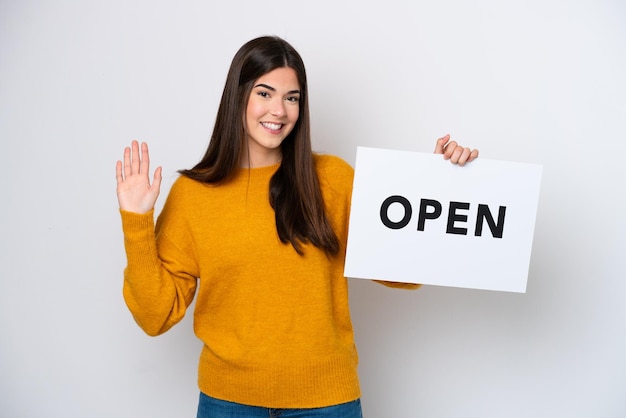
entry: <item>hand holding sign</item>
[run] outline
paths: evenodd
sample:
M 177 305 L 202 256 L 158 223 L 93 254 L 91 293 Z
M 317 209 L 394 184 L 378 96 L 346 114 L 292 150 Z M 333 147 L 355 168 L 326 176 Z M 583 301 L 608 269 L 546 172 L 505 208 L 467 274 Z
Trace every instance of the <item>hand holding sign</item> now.
M 478 157 L 479 153 L 478 149 L 473 150 L 467 147 L 462 147 L 455 141 L 450 141 L 450 135 L 445 135 L 445 136 L 437 140 L 434 154 L 443 154 L 445 160 L 449 160 L 453 163 L 462 166 Z

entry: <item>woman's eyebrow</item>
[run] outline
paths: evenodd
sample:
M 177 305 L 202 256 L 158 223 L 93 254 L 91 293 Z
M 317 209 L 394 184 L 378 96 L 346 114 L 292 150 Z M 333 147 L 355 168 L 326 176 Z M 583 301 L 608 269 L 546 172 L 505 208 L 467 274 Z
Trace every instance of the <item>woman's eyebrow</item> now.
M 266 84 L 262 83 L 255 85 L 254 88 L 261 87 L 261 88 L 265 88 L 271 91 L 275 92 L 276 90 L 275 88 Z M 288 94 L 299 94 L 301 93 L 300 90 L 292 90 L 287 93 Z

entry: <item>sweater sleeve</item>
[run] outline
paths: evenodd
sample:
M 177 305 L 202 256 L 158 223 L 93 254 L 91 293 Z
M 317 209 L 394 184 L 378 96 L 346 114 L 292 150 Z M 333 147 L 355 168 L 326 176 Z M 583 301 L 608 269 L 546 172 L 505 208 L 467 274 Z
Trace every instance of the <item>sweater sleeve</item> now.
M 376 282 L 383 285 L 391 288 L 400 289 L 411 290 L 415 290 L 421 287 L 423 285 L 419 284 L 408 283 L 398 282 L 394 282 L 378 280 L 373 280 Z
M 138 214 L 121 211 L 125 247 L 127 258 L 127 266 L 124 272 L 124 280 L 123 293 L 125 301 L 137 324 L 149 335 L 154 336 L 164 333 L 183 318 L 187 308 L 193 299 L 197 285 L 197 281 L 192 262 L 164 233 L 155 232 L 154 215 L 153 211 L 146 214 Z

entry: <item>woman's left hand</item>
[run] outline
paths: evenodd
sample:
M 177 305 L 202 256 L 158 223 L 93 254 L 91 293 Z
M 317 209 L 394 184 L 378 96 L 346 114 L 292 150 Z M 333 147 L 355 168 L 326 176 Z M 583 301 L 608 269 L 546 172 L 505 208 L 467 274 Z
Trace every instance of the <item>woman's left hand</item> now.
M 450 141 L 450 135 L 447 135 L 437 140 L 435 150 L 435 154 L 443 154 L 444 159 L 449 160 L 453 163 L 462 166 L 478 157 L 479 151 L 476 149 L 470 149 L 470 148 L 461 146 L 455 141 Z

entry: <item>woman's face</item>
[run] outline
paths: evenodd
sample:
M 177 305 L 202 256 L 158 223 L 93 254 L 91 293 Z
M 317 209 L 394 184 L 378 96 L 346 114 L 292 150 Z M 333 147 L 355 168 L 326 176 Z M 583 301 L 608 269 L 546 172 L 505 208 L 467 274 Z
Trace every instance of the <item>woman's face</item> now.
M 291 67 L 281 67 L 267 73 L 256 80 L 250 94 L 246 110 L 245 121 L 245 128 L 248 144 L 249 155 L 242 162 L 242 166 L 259 167 L 278 163 L 281 159 L 280 145 L 293 129 L 299 117 L 300 88 L 296 73 Z

